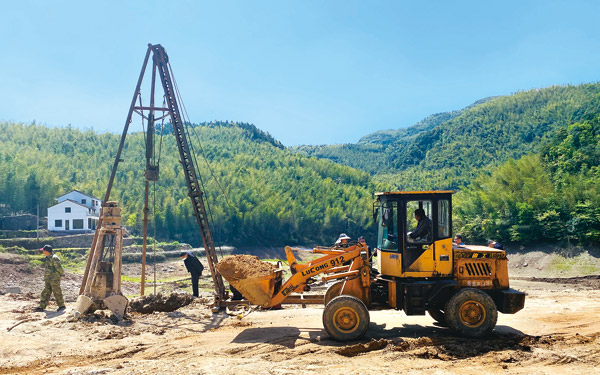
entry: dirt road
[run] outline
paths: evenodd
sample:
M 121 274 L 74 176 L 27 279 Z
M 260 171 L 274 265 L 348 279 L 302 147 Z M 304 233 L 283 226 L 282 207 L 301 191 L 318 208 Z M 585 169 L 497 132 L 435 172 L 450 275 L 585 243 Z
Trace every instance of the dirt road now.
M 515 279 L 512 286 L 528 293 L 525 310 L 513 315 L 499 314 L 498 325 L 492 337 L 480 341 L 457 337 L 444 328 L 435 326 L 428 316 L 409 317 L 398 311 L 371 311 L 371 324 L 365 341 L 343 344 L 330 340 L 321 325 L 321 307 L 287 307 L 281 310 L 255 311 L 240 319 L 223 313 L 213 314 L 201 300 L 171 313 L 131 314 L 131 319 L 118 323 L 99 314 L 75 323 L 67 322 L 67 315 L 53 312 L 31 313 L 37 302 L 33 296 L 8 294 L 0 296 L 0 374 L 314 374 L 372 374 L 391 373 L 416 374 L 599 374 L 600 369 L 600 290 L 595 285 L 552 283 Z M 15 323 L 28 318 L 35 318 L 7 331 Z

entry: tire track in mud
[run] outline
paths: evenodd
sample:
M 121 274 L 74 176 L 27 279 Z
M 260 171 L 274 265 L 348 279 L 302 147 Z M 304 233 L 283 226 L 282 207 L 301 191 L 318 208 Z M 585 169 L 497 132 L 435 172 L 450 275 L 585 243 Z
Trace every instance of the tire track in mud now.
M 371 352 L 400 353 L 404 356 L 426 359 L 434 359 L 445 361 L 479 360 L 483 362 L 524 363 L 530 364 L 539 363 L 551 365 L 579 362 L 594 366 L 600 364 L 600 332 L 590 335 L 568 334 L 554 334 L 541 336 L 517 335 L 500 335 L 487 339 L 468 339 L 460 337 L 424 337 L 413 339 L 387 339 L 373 340 L 368 343 L 360 343 L 330 350 L 340 355 L 348 357 L 363 355 L 381 355 Z
M 511 366 L 561 366 L 580 363 L 592 367 L 600 365 L 600 332 L 590 335 L 568 334 L 554 334 L 538 336 L 505 334 L 496 334 L 486 339 L 469 339 L 451 336 L 387 339 L 374 340 L 341 346 L 336 341 L 312 339 L 295 336 L 284 336 L 259 343 L 245 344 L 213 353 L 219 356 L 243 358 L 260 358 L 271 363 L 275 363 L 313 354 L 330 357 L 333 352 L 341 357 L 365 356 L 366 361 L 370 358 L 385 356 L 393 360 L 405 360 L 410 358 L 457 363 L 499 364 L 504 368 Z M 70 368 L 116 365 L 115 361 L 126 358 L 130 361 L 152 358 L 161 359 L 194 357 L 195 347 L 167 347 L 162 350 L 141 343 L 133 347 L 123 347 L 90 355 L 61 356 L 49 359 L 39 359 L 25 366 L 0 369 L 0 374 L 31 373 L 40 373 L 48 369 L 52 371 L 63 371 Z
M 532 348 L 532 361 L 541 363 L 547 365 L 558 365 L 576 362 L 594 366 L 600 365 L 600 332 L 591 335 L 569 334 L 556 334 L 540 336 L 529 336 L 524 339 L 524 343 Z
M 409 357 L 421 359 L 458 362 L 465 361 L 477 361 L 482 363 L 523 364 L 562 365 L 577 362 L 593 366 L 600 365 L 600 332 L 590 335 L 568 334 L 554 334 L 539 336 L 508 334 L 496 334 L 486 339 L 470 339 L 454 336 L 424 337 L 417 338 L 381 339 L 341 346 L 336 342 L 328 339 L 322 340 L 303 339 L 296 336 L 288 336 L 270 340 L 260 343 L 247 344 L 222 351 L 221 355 L 243 358 L 259 357 L 270 362 L 282 361 L 309 354 L 323 354 L 334 353 L 344 357 L 391 355 L 395 358 L 400 357 Z
M 55 368 L 56 370 L 65 369 L 76 367 L 88 367 L 108 362 L 119 359 L 130 358 L 134 355 L 147 349 L 147 345 L 143 344 L 136 344 L 134 348 L 127 347 L 123 347 L 113 350 L 101 353 L 78 355 L 64 355 L 52 357 L 53 358 L 35 360 L 28 364 L 23 366 L 0 368 L 0 374 L 42 373 L 49 368 Z
M 309 344 L 316 344 L 320 341 L 295 335 L 288 335 L 277 338 L 271 339 L 258 343 L 244 343 L 233 348 L 226 349 L 216 354 L 226 356 L 234 356 L 238 358 L 252 358 L 259 357 L 270 362 L 277 362 L 300 356 L 324 352 L 328 352 L 329 349 Z
M 470 339 L 454 336 L 443 336 L 408 338 L 381 339 L 355 343 L 351 345 L 343 345 L 329 339 L 316 339 L 294 335 L 288 335 L 254 343 L 242 343 L 238 346 L 225 348 L 211 354 L 221 357 L 247 358 L 254 360 L 259 358 L 269 363 L 278 363 L 308 355 L 314 355 L 326 358 L 324 362 L 334 363 L 345 357 L 362 356 L 366 360 L 384 357 L 391 362 L 418 359 L 432 361 L 432 367 L 437 363 L 452 363 L 459 367 L 465 364 L 499 365 L 503 368 L 514 366 L 576 366 L 580 364 L 586 368 L 594 368 L 600 365 L 600 332 L 588 335 L 558 333 L 538 336 L 509 334 L 494 334 L 488 339 Z M 159 348 L 150 344 L 140 343 L 133 347 L 123 346 L 88 355 L 61 356 L 47 359 L 41 359 L 24 366 L 0 369 L 0 374 L 33 373 L 40 373 L 46 370 L 53 372 L 63 372 L 68 369 L 98 367 L 111 367 L 118 366 L 120 360 L 125 358 L 129 361 L 145 360 L 150 359 L 163 361 L 175 358 L 194 358 L 197 354 L 197 347 L 191 343 L 184 345 L 168 345 Z

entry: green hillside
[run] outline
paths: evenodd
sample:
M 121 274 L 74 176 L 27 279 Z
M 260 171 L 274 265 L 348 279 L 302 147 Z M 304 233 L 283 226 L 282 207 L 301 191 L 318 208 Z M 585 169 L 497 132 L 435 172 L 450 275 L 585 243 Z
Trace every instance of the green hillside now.
M 276 246 L 287 244 L 331 244 L 340 232 L 372 239 L 374 235 L 371 213 L 374 192 L 387 190 L 456 189 L 455 230 L 478 242 L 491 237 L 506 242 L 555 242 L 600 243 L 600 83 L 575 86 L 559 86 L 485 99 L 459 111 L 434 115 L 407 129 L 382 131 L 363 137 L 359 143 L 350 145 L 286 148 L 268 134 L 249 124 L 222 122 L 190 125 L 189 130 L 209 206 L 215 240 L 221 244 Z M 51 128 L 34 124 L 0 123 L 0 212 L 34 212 L 39 202 L 43 216 L 59 195 L 75 189 L 103 198 L 120 135 L 65 128 Z M 151 205 L 155 212 L 157 237 L 161 240 L 178 240 L 200 245 L 177 150 L 170 129 L 166 127 L 156 141 L 160 148 L 160 180 L 152 188 Z M 144 180 L 144 133 L 132 133 L 128 138 L 111 198 L 123 206 L 125 222 L 134 234 L 141 233 Z
M 354 236 L 370 233 L 372 193 L 376 190 L 367 173 L 327 161 L 292 153 L 267 134 L 248 124 L 214 122 L 190 127 L 192 146 L 195 150 L 214 225 L 213 232 L 216 241 L 229 244 L 270 245 L 318 243 L 325 244 L 333 242 L 339 233 L 345 231 Z M 24 211 L 34 212 L 38 201 L 43 215 L 59 195 L 75 189 L 103 198 L 120 136 L 115 134 L 102 134 L 70 128 L 50 128 L 39 125 L 0 123 L 0 204 L 13 212 Z M 156 195 L 149 198 L 155 203 L 158 239 L 174 239 L 199 245 L 199 239 L 173 137 L 166 133 L 162 138 L 162 151 L 160 157 L 160 179 L 156 185 Z M 141 231 L 144 182 L 144 133 L 135 133 L 128 136 L 111 198 L 118 201 L 123 208 L 125 220 L 135 234 Z
M 491 175 L 483 174 L 456 195 L 454 215 L 456 227 L 472 240 L 482 240 L 486 238 L 494 238 L 512 242 L 527 243 L 537 242 L 566 243 L 600 243 L 600 114 L 582 120 L 556 132 L 552 140 L 542 148 L 540 154 L 529 154 L 517 160 L 511 160 L 492 170 Z
M 409 128 L 391 131 L 379 132 L 363 137 L 359 143 L 333 146 L 299 147 L 294 150 L 300 153 L 321 157 L 364 170 L 374 175 L 377 181 L 392 184 L 395 188 L 409 190 L 415 189 L 446 188 L 456 189 L 465 185 L 479 174 L 481 169 L 487 169 L 498 165 L 512 158 L 518 158 L 531 152 L 539 152 L 541 147 L 549 141 L 557 131 L 600 111 L 600 83 L 573 86 L 558 86 L 521 92 L 508 96 L 488 98 L 459 111 L 434 115 Z
M 411 127 L 379 131 L 362 137 L 357 144 L 326 145 L 314 146 L 305 145 L 292 147 L 293 150 L 302 154 L 315 157 L 329 159 L 338 163 L 369 172 L 372 175 L 389 173 L 392 166 L 397 165 L 398 154 L 397 150 L 409 147 L 420 134 L 431 130 L 452 119 L 459 116 L 469 109 L 492 99 L 488 98 L 477 101 L 472 105 L 462 110 L 435 114 L 429 116 Z
M 450 113 L 441 113 L 432 115 L 420 122 L 408 128 L 404 128 L 392 130 L 384 130 L 362 137 L 357 144 L 326 145 L 316 146 L 305 145 L 292 147 L 292 150 L 304 155 L 328 159 L 340 164 L 351 166 L 358 169 L 363 170 L 371 174 L 385 173 L 395 163 L 396 153 L 390 153 L 390 149 L 396 149 L 399 147 L 408 147 L 420 133 L 430 130 L 438 126 L 444 122 L 459 115 L 463 111 L 458 111 Z

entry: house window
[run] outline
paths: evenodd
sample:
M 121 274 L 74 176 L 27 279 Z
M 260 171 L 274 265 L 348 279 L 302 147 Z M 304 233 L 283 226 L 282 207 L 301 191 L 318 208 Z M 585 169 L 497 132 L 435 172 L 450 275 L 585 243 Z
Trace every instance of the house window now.
M 71 207 L 65 207 L 65 213 L 71 213 Z
M 81 202 L 82 204 L 86 204 L 86 199 L 82 199 Z
M 62 220 L 55 220 L 55 227 L 62 227 Z
M 83 219 L 73 219 L 73 229 L 83 229 Z

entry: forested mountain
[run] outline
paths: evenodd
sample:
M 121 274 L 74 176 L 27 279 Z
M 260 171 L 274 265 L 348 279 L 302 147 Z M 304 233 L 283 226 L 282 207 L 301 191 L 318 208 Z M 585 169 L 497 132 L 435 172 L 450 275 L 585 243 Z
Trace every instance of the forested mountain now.
M 556 132 L 551 142 L 545 145 L 539 154 L 529 154 L 518 160 L 512 160 L 494 169 L 490 175 L 483 174 L 456 195 L 454 215 L 457 228 L 473 240 L 481 240 L 487 238 L 498 238 L 504 241 L 521 242 L 600 243 L 600 114 L 586 116 L 580 121 Z
M 436 114 L 409 128 L 374 133 L 351 145 L 286 148 L 268 134 L 249 124 L 222 122 L 191 124 L 188 128 L 210 210 L 215 240 L 219 243 L 276 246 L 287 244 L 329 244 L 342 232 L 374 238 L 371 210 L 374 192 L 388 190 L 455 189 L 454 231 L 464 233 L 471 242 L 490 238 L 511 242 L 553 241 L 600 242 L 600 83 L 575 86 L 559 86 L 485 99 L 459 111 Z M 0 123 L 0 210 L 33 213 L 39 202 L 43 214 L 59 195 L 74 189 L 103 198 L 120 135 L 65 128 L 50 128 L 39 125 Z M 156 142 L 161 174 L 151 197 L 158 239 L 174 239 L 200 245 L 175 142 L 168 126 L 157 133 Z M 141 233 L 144 180 L 144 133 L 129 134 L 111 197 L 121 205 L 127 226 L 136 234 Z
M 409 128 L 376 132 L 363 138 L 356 144 L 325 146 L 302 146 L 293 149 L 297 152 L 326 158 L 367 171 L 373 175 L 373 180 L 393 185 L 393 189 L 406 190 L 435 189 L 452 189 L 460 191 L 455 198 L 455 232 L 464 234 L 470 241 L 482 242 L 491 238 L 507 242 L 548 242 L 599 243 L 600 237 L 600 83 L 573 86 L 558 86 L 521 92 L 509 96 L 488 98 L 459 111 L 433 115 Z
M 190 126 L 191 143 L 195 151 L 214 225 L 213 231 L 216 242 L 230 244 L 276 245 L 300 243 L 314 243 L 327 244 L 333 242 L 339 233 L 345 231 L 355 236 L 368 233 L 371 227 L 371 202 L 375 188 L 367 173 L 333 163 L 292 153 L 267 134 L 248 124 L 216 122 Z M 0 203 L 15 211 L 35 212 L 36 204 L 40 203 L 43 215 L 59 195 L 74 189 L 103 198 L 120 136 L 115 134 L 98 134 L 90 130 L 82 131 L 72 128 L 50 128 L 34 124 L 29 125 L 0 123 Z M 162 239 L 176 239 L 200 245 L 175 142 L 167 127 L 155 141 L 160 151 L 160 178 L 156 185 L 156 195 L 149 198 L 156 210 L 157 238 Z M 129 134 L 111 197 L 123 207 L 126 224 L 137 234 L 141 228 L 144 182 L 144 133 Z
M 396 189 L 456 189 L 465 185 L 479 174 L 481 169 L 494 167 L 512 158 L 518 158 L 531 152 L 539 152 L 541 147 L 549 141 L 557 131 L 586 117 L 600 112 L 600 83 L 573 86 L 558 86 L 521 92 L 508 96 L 488 98 L 459 111 L 434 115 L 411 127 L 394 131 L 378 132 L 362 138 L 357 144 L 331 146 L 299 147 L 294 150 L 300 153 L 326 158 L 367 171 L 375 176 L 375 180 L 392 184 Z
M 326 145 L 314 146 L 306 145 L 291 147 L 295 151 L 310 156 L 329 159 L 338 163 L 366 171 L 373 175 L 390 172 L 392 166 L 397 164 L 396 158 L 398 157 L 396 150 L 408 147 L 413 143 L 418 135 L 433 129 L 450 120 L 460 115 L 470 108 L 488 101 L 493 98 L 485 98 L 464 109 L 457 111 L 434 114 L 417 123 L 412 126 L 405 128 L 378 131 L 361 138 L 357 144 Z

